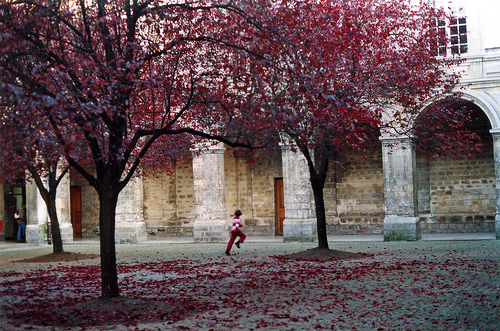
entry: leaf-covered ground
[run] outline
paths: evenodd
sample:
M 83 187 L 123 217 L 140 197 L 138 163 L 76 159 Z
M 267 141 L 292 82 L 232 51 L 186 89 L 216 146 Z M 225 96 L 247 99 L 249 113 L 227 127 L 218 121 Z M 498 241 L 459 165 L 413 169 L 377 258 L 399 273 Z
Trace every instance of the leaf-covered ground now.
M 289 244 L 249 244 L 229 257 L 222 255 L 223 249 L 217 245 L 180 245 L 171 249 L 180 251 L 176 254 L 166 254 L 170 247 L 126 247 L 128 251 L 118 252 L 119 280 L 122 297 L 106 302 L 98 301 L 100 277 L 99 259 L 81 260 L 75 263 L 63 262 L 28 263 L 26 259 L 11 265 L 23 264 L 23 268 L 2 264 L 0 288 L 1 328 L 9 330 L 69 329 L 75 327 L 79 329 L 171 330 L 311 330 L 315 329 L 358 330 L 498 330 L 500 326 L 500 244 L 497 240 L 471 242 L 363 243 L 345 244 L 327 252 Z

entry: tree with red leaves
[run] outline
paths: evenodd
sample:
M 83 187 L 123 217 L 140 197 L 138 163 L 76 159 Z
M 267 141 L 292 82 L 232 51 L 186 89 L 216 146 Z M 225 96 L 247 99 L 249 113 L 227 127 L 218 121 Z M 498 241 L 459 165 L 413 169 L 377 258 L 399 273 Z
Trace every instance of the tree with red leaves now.
M 460 62 L 457 58 L 437 58 L 438 33 L 435 22 L 444 13 L 427 4 L 412 6 L 404 1 L 367 1 L 363 0 L 301 1 L 277 0 L 269 8 L 267 25 L 274 34 L 274 39 L 269 45 L 267 71 L 261 71 L 261 90 L 267 93 L 276 127 L 306 159 L 315 202 L 319 248 L 328 248 L 323 190 L 330 164 L 337 161 L 340 154 L 345 150 L 354 150 L 364 153 L 371 143 L 378 141 L 380 130 L 401 134 L 412 134 L 412 124 L 426 101 L 443 95 L 450 94 L 459 82 L 459 76 L 448 69 Z M 444 123 L 454 115 L 446 112 L 440 118 L 440 123 Z M 425 140 L 426 135 L 421 133 L 420 138 Z
M 51 229 L 54 254 L 64 253 L 56 206 L 56 200 L 57 188 L 62 180 L 69 170 L 69 165 L 65 164 L 62 158 L 62 153 L 49 125 L 37 116 L 37 112 L 33 111 L 28 115 L 22 110 L 18 113 L 15 108 L 11 107 L 12 103 L 10 98 L 13 94 L 4 94 L 2 98 L 2 111 L 0 115 L 0 158 L 6 161 L 0 162 L 0 174 L 4 182 L 15 181 L 21 176 L 25 176 L 25 170 L 28 170 L 29 176 L 28 180 L 34 181 L 47 208 Z M 25 95 L 25 100 L 29 100 L 29 96 Z
M 11 106 L 19 117 L 28 116 L 35 109 L 48 122 L 66 159 L 98 192 L 100 209 L 101 292 L 103 299 L 119 296 L 117 277 L 115 239 L 115 211 L 119 194 L 140 167 L 149 150 L 156 147 L 172 158 L 185 154 L 185 146 L 203 139 L 217 140 L 233 147 L 255 145 L 255 137 L 264 138 L 265 118 L 252 94 L 252 80 L 248 73 L 249 57 L 258 55 L 259 45 L 252 36 L 257 28 L 242 9 L 233 6 L 232 2 L 212 3 L 205 1 L 124 0 L 108 1 L 104 0 L 67 2 L 52 0 L 29 1 L 13 0 L 0 4 L 0 87 L 3 95 L 8 93 Z M 160 145 L 160 140 L 170 145 L 167 149 Z M 79 160 L 91 159 L 91 164 Z

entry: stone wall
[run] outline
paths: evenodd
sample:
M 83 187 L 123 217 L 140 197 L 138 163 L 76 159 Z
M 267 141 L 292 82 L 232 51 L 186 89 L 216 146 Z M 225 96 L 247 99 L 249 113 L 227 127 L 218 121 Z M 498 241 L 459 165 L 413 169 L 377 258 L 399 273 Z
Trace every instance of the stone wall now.
M 325 198 L 329 234 L 380 234 L 383 227 L 384 208 L 383 185 L 383 173 L 380 147 L 376 147 L 365 160 L 361 154 L 353 152 L 344 154 L 341 165 L 331 169 L 325 188 Z M 277 151 L 268 154 L 258 153 L 252 157 L 248 155 L 236 155 L 229 150 L 225 152 L 224 162 L 226 193 L 226 215 L 229 228 L 234 209 L 242 209 L 245 233 L 249 235 L 275 235 L 275 179 L 283 177 L 281 157 Z M 172 175 L 163 174 L 145 177 L 144 188 L 144 216 L 149 234 L 161 236 L 192 236 L 193 212 L 192 166 L 189 162 L 178 167 L 176 173 Z
M 253 158 L 246 154 L 235 155 L 234 151 L 228 150 L 224 154 L 224 160 L 226 215 L 228 229 L 235 210 L 239 209 L 243 211 L 244 232 L 249 235 L 274 235 L 275 229 L 275 217 L 274 184 L 275 178 L 282 178 L 281 157 L 276 151 L 268 156 L 258 152 Z M 177 166 L 175 173 L 170 175 L 163 173 L 152 175 L 144 176 L 144 219 L 147 225 L 147 234 L 157 236 L 193 236 L 194 205 L 193 169 L 191 161 Z
M 456 160 L 452 158 L 440 158 L 429 162 L 429 175 L 431 215 L 421 215 L 421 233 L 479 232 L 494 232 L 495 228 L 496 198 L 494 164 L 491 144 L 487 144 L 482 152 L 464 160 Z
M 226 197 L 226 206 L 229 226 L 235 210 L 240 209 L 243 213 L 242 217 L 244 225 L 244 233 L 250 235 L 263 235 L 267 236 L 275 234 L 275 178 L 282 178 L 281 156 L 276 152 L 265 154 L 261 152 L 254 152 L 254 155 L 236 155 L 232 152 L 226 152 L 225 163 Z
M 469 232 L 494 232 L 496 203 L 492 149 L 490 144 L 485 152 L 466 160 L 443 158 L 427 163 L 418 158 L 416 179 L 418 188 L 420 229 L 422 233 Z M 343 154 L 339 165 L 331 165 L 324 191 L 328 234 L 381 234 L 384 228 L 384 180 L 381 148 L 379 144 L 365 158 L 359 153 L 351 152 Z M 245 233 L 251 235 L 275 235 L 275 178 L 283 178 L 282 157 L 278 150 L 268 154 L 260 152 L 252 157 L 246 154 L 234 154 L 230 149 L 224 153 L 225 199 L 226 211 L 225 218 L 229 227 L 235 209 L 242 209 Z M 190 161 L 178 166 L 174 174 L 144 175 L 143 192 L 144 203 L 143 211 L 148 235 L 193 237 L 194 206 L 193 167 Z M 72 185 L 82 186 L 82 228 L 84 237 L 94 236 L 98 234 L 99 207 L 97 194 L 78 174 L 72 173 Z
M 251 190 L 246 189 L 247 198 L 240 190 L 240 201 L 246 200 L 251 202 L 252 214 L 252 219 L 245 220 L 246 231 L 251 235 L 275 235 L 275 179 L 283 177 L 282 170 L 281 154 L 277 151 L 273 151 L 272 153 L 266 154 L 259 152 L 255 154 L 256 162 L 247 165 L 250 173 L 251 183 Z
M 344 152 L 341 158 L 341 163 L 335 166 L 330 173 L 325 186 L 325 201 L 327 213 L 328 234 L 380 234 L 383 228 L 384 210 L 384 184 L 381 148 L 378 144 L 364 159 L 362 154 L 355 152 Z
M 194 207 L 193 174 L 191 162 L 186 162 L 177 166 L 175 174 L 160 173 L 144 176 L 144 218 L 147 225 L 147 233 L 151 235 L 162 236 L 184 236 L 193 237 Z

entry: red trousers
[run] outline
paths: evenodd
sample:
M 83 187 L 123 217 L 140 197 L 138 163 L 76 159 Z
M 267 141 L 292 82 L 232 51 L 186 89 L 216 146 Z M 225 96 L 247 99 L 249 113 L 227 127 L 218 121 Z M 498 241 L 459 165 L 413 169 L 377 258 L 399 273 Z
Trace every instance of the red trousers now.
M 232 246 L 234 242 L 237 237 L 240 237 L 239 242 L 243 243 L 246 237 L 246 236 L 241 230 L 237 230 L 235 231 L 231 231 L 231 236 L 227 246 L 227 250 L 231 250 Z

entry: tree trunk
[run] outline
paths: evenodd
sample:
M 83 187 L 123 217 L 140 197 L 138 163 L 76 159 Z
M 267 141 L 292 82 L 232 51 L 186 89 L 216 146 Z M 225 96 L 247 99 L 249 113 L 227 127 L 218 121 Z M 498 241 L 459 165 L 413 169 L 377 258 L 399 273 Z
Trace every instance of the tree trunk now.
M 304 154 L 308 163 L 310 175 L 310 181 L 314 195 L 316 216 L 317 224 L 318 246 L 320 248 L 328 249 L 329 248 L 327 236 L 326 219 L 326 215 L 323 191 L 329 164 L 329 158 L 327 153 L 322 153 L 322 156 L 317 158 L 316 162 L 312 162 L 311 156 L 308 152 Z M 318 170 L 316 170 L 315 164 L 318 164 Z
M 53 251 L 54 254 L 63 253 L 63 246 L 61 234 L 58 219 L 56 207 L 56 196 L 55 192 L 50 192 L 48 195 L 47 208 L 48 214 L 51 224 L 52 241 Z
M 116 207 L 119 193 L 111 189 L 105 189 L 99 196 L 100 204 L 100 217 L 99 221 L 100 233 L 101 274 L 102 283 L 101 286 L 101 294 L 103 299 L 118 297 L 119 293 L 117 275 L 116 257 L 115 236 L 115 225 Z
M 29 170 L 34 180 L 39 192 L 43 199 L 46 205 L 49 218 L 51 225 L 50 230 L 52 234 L 53 248 L 53 253 L 55 254 L 63 252 L 63 246 L 59 224 L 58 219 L 56 205 L 56 200 L 57 188 L 59 183 L 56 179 L 56 171 L 49 171 L 47 178 L 48 180 L 48 190 L 45 186 L 40 176 L 36 170 L 33 166 L 28 166 Z
M 323 191 L 323 186 L 317 183 L 312 185 L 313 192 L 315 201 L 315 207 L 317 222 L 318 246 L 319 248 L 323 248 L 327 249 L 329 248 L 327 236 L 326 220 L 326 216 Z

